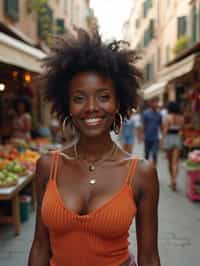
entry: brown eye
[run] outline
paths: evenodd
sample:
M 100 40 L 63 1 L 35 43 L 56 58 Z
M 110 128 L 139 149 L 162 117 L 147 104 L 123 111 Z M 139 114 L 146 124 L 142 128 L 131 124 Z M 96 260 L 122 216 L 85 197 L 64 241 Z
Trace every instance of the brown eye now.
M 105 102 L 109 100 L 110 99 L 110 95 L 106 94 L 102 94 L 104 95 L 100 95 L 99 98 L 100 101 Z
M 76 103 L 82 103 L 84 100 L 84 96 L 80 95 L 76 95 L 73 97 L 73 101 Z

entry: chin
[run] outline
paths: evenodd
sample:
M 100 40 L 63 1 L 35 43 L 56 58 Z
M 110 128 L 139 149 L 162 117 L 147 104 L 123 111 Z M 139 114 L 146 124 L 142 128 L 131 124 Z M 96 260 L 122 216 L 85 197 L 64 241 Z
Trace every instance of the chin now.
M 107 135 L 108 134 L 110 134 L 110 128 L 96 128 L 92 129 L 86 129 L 88 130 L 84 129 L 80 130 L 81 135 L 88 138 L 95 138 Z
M 108 133 L 108 131 L 91 131 L 89 132 L 82 132 L 82 134 L 80 135 L 90 138 L 95 138 L 99 137 Z

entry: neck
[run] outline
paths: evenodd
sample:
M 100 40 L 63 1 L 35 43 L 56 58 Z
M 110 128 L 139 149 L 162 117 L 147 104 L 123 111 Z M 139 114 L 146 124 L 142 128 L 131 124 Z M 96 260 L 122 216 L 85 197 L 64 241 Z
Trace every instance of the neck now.
M 84 159 L 88 161 L 96 161 L 102 158 L 103 154 L 104 155 L 111 150 L 113 146 L 113 142 L 109 134 L 96 138 L 88 138 L 84 136 L 81 136 L 80 139 L 77 144 L 77 151 L 79 158 Z

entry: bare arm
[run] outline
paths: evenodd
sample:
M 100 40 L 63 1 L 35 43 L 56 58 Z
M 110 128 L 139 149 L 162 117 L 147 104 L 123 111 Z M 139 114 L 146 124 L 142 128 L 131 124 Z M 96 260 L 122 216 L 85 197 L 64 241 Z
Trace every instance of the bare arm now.
M 138 133 L 139 138 L 139 142 L 145 141 L 144 140 L 144 135 L 145 127 L 145 123 L 144 118 L 142 113 L 141 118 L 141 123 Z
M 157 174 L 156 170 L 150 162 L 144 161 L 140 161 L 138 167 L 137 172 L 135 177 L 134 184 L 135 197 L 137 205 L 136 226 L 137 239 L 138 251 L 138 266 L 160 266 L 160 262 L 158 248 L 158 210 L 159 188 Z
M 47 229 L 43 223 L 41 217 L 41 206 L 47 180 L 49 176 L 49 155 L 48 157 L 44 156 L 47 158 L 40 158 L 37 163 L 36 173 L 37 189 L 37 207 L 36 222 L 34 238 L 30 252 L 28 266 L 47 266 L 49 265 L 50 253 L 50 247 L 48 230 Z
M 23 123 L 23 129 L 25 132 L 30 131 L 32 126 L 31 123 L 31 116 L 29 114 L 25 114 L 24 116 Z
M 163 121 L 162 125 L 163 129 L 163 135 L 165 136 L 167 134 L 169 126 L 169 120 L 168 116 L 166 116 Z

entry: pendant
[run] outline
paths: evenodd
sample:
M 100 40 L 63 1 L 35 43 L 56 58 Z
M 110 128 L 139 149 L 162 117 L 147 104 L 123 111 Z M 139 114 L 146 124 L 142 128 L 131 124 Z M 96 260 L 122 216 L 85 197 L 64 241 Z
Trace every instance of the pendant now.
M 96 179 L 93 178 L 89 180 L 89 183 L 93 185 L 96 184 Z
M 89 170 L 90 172 L 95 170 L 95 166 L 93 165 L 89 165 Z

